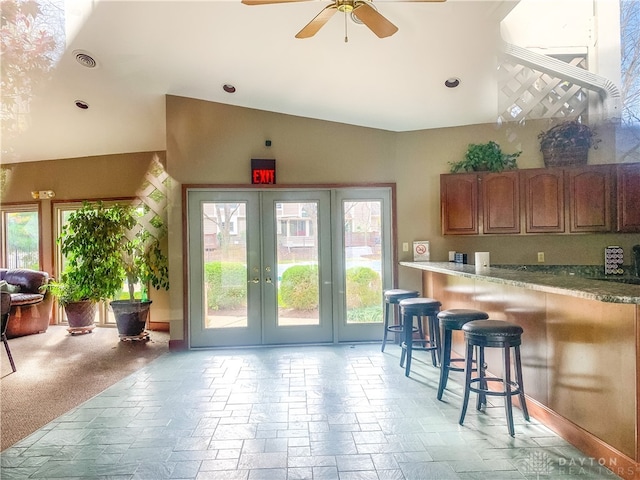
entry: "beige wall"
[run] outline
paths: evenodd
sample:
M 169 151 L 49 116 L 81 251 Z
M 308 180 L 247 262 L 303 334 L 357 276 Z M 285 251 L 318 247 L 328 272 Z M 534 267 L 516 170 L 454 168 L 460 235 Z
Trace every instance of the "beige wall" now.
M 171 339 L 182 339 L 183 294 L 182 213 L 181 184 L 250 184 L 250 158 L 276 158 L 278 184 L 397 183 L 397 246 L 417 240 L 431 240 L 432 260 L 446 260 L 448 250 L 464 251 L 472 255 L 474 251 L 490 251 L 492 263 L 536 263 L 537 251 L 545 251 L 546 264 L 603 264 L 603 247 L 613 244 L 622 245 L 628 252 L 633 244 L 640 243 L 640 235 L 629 234 L 456 237 L 443 237 L 440 232 L 439 205 L 439 174 L 449 172 L 449 163 L 462 159 L 468 143 L 498 142 L 507 153 L 524 150 L 518 162 L 520 168 L 543 167 L 536 134 L 548 127 L 546 123 L 529 122 L 524 126 L 479 125 L 442 129 L 398 133 L 297 117 L 173 96 L 167 96 L 167 125 L 166 168 L 172 180 L 173 191 L 169 212 L 169 230 L 171 289 L 169 294 L 155 294 L 163 308 L 154 308 L 154 320 L 171 320 Z M 51 189 L 56 190 L 56 200 L 65 199 L 129 196 L 134 194 L 152 157 L 150 152 L 13 165 L 3 202 L 28 201 L 30 190 Z M 605 126 L 598 130 L 603 141 L 598 150 L 591 150 L 589 163 L 616 163 L 612 130 Z M 400 267 L 398 280 L 401 287 L 419 288 L 421 284 L 420 272 Z M 398 251 L 399 260 L 410 260 L 410 254 Z M 272 147 L 264 146 L 267 139 L 272 141 Z

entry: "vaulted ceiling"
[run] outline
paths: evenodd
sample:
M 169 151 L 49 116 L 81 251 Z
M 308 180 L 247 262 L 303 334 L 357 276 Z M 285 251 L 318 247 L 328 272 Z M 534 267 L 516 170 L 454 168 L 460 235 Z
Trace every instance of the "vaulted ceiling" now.
M 500 22 L 517 4 L 517 0 L 449 0 L 445 2 L 375 1 L 376 9 L 400 29 L 396 34 L 383 40 L 339 12 L 312 38 L 296 39 L 295 34 L 330 3 L 316 0 L 282 4 L 247 6 L 237 0 L 213 1 L 102 0 L 85 13 L 75 1 L 67 11 L 67 22 L 79 24 L 76 34 L 68 37 L 65 52 L 54 68 L 52 77 L 34 90 L 23 131 L 17 135 L 3 135 L 3 163 L 165 149 L 165 95 L 170 94 L 276 112 L 393 131 L 405 131 L 492 122 L 497 116 L 496 60 L 500 39 Z M 75 59 L 78 53 L 89 53 L 98 62 L 95 68 L 86 68 Z M 447 88 L 444 81 L 455 77 L 461 81 L 457 88 Z M 224 92 L 223 84 L 235 85 L 235 93 Z M 76 100 L 87 102 L 89 109 L 77 108 Z

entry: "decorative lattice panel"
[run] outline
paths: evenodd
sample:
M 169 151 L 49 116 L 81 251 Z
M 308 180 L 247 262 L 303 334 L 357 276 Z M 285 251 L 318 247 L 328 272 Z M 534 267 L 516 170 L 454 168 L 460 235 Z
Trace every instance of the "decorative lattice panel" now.
M 562 118 L 574 119 L 586 116 L 588 112 L 589 98 L 587 90 L 569 81 L 511 61 L 504 61 L 499 67 L 498 71 L 499 101 L 499 120 L 507 122 L 520 122 L 526 119 Z M 587 67 L 585 57 L 580 56 L 571 58 L 568 63 L 576 67 L 583 68 Z
M 142 216 L 138 219 L 138 224 L 131 233 L 134 235 L 143 230 L 145 230 L 155 238 L 160 239 L 166 234 L 168 193 L 169 187 L 169 176 L 160 161 L 157 154 L 155 154 L 146 173 L 143 183 L 136 193 L 137 198 L 136 202 L 136 206 L 140 208 L 142 212 Z

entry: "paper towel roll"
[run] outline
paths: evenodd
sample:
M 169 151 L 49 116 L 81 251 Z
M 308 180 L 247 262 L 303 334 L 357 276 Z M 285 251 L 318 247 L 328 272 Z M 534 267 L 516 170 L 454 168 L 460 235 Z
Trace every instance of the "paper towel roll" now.
M 475 252 L 475 266 L 478 267 L 489 267 L 490 265 L 490 253 L 488 252 Z

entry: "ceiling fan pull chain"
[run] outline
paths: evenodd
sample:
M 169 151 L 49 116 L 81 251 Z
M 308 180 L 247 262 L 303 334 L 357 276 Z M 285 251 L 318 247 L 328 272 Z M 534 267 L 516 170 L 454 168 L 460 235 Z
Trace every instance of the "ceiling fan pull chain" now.
M 345 32 L 345 43 L 349 42 L 348 41 L 348 35 L 347 28 L 348 30 L 347 12 L 345 8 L 344 13 Z

